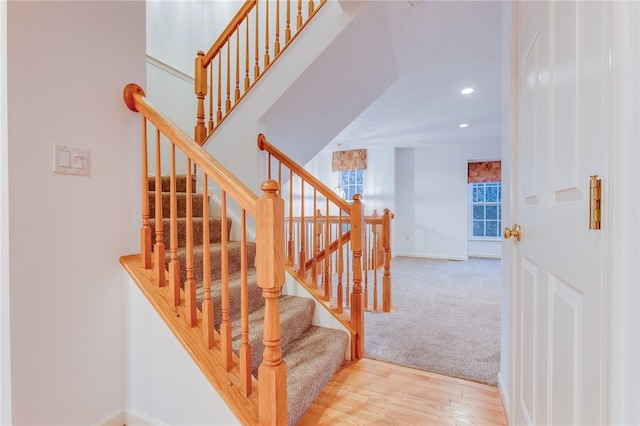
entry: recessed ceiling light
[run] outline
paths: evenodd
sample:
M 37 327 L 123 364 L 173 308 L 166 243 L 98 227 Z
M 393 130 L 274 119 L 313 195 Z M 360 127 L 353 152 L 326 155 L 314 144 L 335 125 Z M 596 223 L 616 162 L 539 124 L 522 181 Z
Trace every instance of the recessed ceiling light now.
M 470 87 L 468 87 L 461 90 L 461 94 L 465 94 L 464 95 L 473 93 L 474 91 L 474 89 Z
M 463 123 L 458 126 L 461 128 L 465 128 L 469 126 L 467 123 Z

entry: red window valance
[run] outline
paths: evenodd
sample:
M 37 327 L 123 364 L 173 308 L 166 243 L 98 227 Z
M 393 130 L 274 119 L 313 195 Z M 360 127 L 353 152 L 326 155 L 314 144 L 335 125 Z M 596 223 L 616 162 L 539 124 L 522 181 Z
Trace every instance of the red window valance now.
M 339 151 L 333 152 L 332 163 L 332 171 L 338 171 L 361 170 L 366 170 L 367 166 L 367 149 L 359 149 L 357 150 Z
M 501 161 L 489 161 L 487 162 L 474 162 L 468 163 L 468 183 L 500 182 L 501 182 Z

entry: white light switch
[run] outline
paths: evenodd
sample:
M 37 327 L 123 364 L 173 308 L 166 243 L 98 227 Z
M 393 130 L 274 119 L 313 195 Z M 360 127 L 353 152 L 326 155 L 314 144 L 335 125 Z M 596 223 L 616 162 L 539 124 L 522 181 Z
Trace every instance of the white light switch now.
M 54 159 L 53 170 L 55 173 L 79 175 L 87 176 L 89 173 L 89 151 L 84 149 L 74 148 L 62 145 L 54 144 Z

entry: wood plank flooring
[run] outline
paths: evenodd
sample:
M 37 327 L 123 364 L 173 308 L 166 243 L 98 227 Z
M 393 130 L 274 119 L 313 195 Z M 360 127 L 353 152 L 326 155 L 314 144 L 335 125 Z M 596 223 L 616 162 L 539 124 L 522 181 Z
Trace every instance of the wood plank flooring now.
M 313 425 L 507 425 L 503 404 L 498 388 L 484 384 L 458 379 L 377 361 L 366 358 L 355 362 L 345 362 L 342 368 L 332 379 L 299 421 L 298 426 Z

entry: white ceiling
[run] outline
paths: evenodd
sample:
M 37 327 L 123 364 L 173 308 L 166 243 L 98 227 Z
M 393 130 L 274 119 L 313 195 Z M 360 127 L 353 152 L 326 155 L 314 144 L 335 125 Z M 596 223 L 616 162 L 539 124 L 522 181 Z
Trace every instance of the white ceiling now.
M 437 143 L 455 143 L 476 141 L 501 143 L 501 1 L 438 1 L 416 0 L 412 6 L 407 0 L 373 1 L 371 6 L 387 26 L 392 39 L 399 79 L 331 142 L 326 149 L 334 150 L 339 142 L 343 148 L 381 144 L 399 147 L 416 147 Z M 465 87 L 474 87 L 475 93 L 466 96 L 459 93 Z M 460 123 L 468 123 L 469 127 L 459 128 Z

